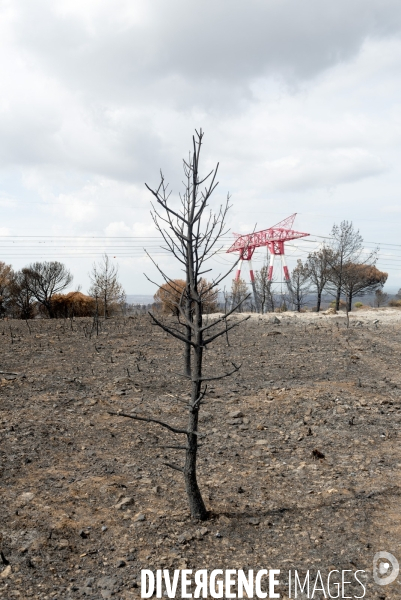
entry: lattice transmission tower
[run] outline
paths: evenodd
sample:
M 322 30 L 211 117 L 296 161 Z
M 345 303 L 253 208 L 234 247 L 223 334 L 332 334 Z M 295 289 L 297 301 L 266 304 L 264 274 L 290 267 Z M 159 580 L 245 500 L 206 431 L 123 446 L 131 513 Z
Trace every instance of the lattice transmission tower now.
M 243 261 L 248 261 L 251 283 L 256 307 L 258 308 L 259 303 L 256 290 L 254 274 L 251 260 L 256 248 L 261 247 L 268 247 L 270 255 L 270 260 L 268 270 L 268 281 L 273 281 L 273 276 L 274 264 L 276 256 L 280 257 L 283 269 L 284 276 L 284 280 L 289 290 L 290 294 L 292 294 L 291 282 L 289 272 L 285 260 L 284 244 L 288 241 L 305 237 L 310 235 L 309 233 L 301 232 L 292 229 L 293 224 L 297 213 L 294 214 L 281 221 L 272 227 L 267 229 L 249 234 L 233 234 L 236 238 L 235 242 L 227 251 L 227 253 L 235 252 L 239 252 L 240 258 L 235 279 L 237 282 L 240 278 Z

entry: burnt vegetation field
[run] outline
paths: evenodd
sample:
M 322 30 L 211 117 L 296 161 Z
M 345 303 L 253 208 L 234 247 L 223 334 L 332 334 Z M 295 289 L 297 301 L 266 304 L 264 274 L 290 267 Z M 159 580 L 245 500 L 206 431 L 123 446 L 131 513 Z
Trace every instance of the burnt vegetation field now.
M 231 377 L 211 383 L 200 413 L 199 483 L 210 518 L 200 523 L 190 519 L 182 474 L 164 464 L 182 465 L 183 451 L 165 447 L 181 443 L 181 438 L 154 423 L 139 422 L 108 413 L 121 411 L 159 417 L 177 427 L 185 427 L 188 386 L 177 373 L 182 362 L 182 345 L 151 324 L 148 315 L 102 321 L 98 336 L 92 329 L 92 319 L 13 321 L 0 322 L 0 493 L 1 572 L 0 598 L 138 598 L 140 569 L 183 568 L 278 569 L 366 570 L 367 598 L 397 598 L 397 582 L 383 590 L 371 583 L 373 553 L 384 550 L 400 556 L 399 470 L 401 463 L 399 432 L 401 416 L 400 323 L 390 319 L 373 323 L 379 313 L 372 311 L 370 318 L 351 317 L 348 329 L 345 317 L 283 313 L 280 318 L 256 315 L 205 350 L 205 371 L 212 374 L 241 363 L 241 369 Z M 284 598 L 288 592 L 283 584 L 279 590 Z

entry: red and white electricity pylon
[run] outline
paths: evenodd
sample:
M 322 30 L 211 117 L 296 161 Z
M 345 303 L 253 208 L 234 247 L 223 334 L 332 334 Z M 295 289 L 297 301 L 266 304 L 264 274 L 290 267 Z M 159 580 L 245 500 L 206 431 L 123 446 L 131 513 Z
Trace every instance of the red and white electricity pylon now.
M 289 273 L 285 260 L 284 243 L 288 241 L 308 236 L 311 234 L 293 230 L 292 226 L 297 213 L 294 214 L 280 222 L 271 228 L 245 235 L 239 234 L 233 234 L 237 237 L 234 243 L 227 251 L 228 253 L 233 252 L 240 252 L 240 258 L 235 279 L 239 281 L 242 265 L 244 260 L 248 262 L 252 287 L 256 305 L 258 307 L 258 300 L 255 286 L 255 282 L 251 259 L 256 248 L 267 246 L 270 254 L 270 261 L 268 271 L 268 281 L 273 281 L 273 272 L 275 257 L 280 255 L 284 274 L 284 279 L 291 293 L 291 285 Z

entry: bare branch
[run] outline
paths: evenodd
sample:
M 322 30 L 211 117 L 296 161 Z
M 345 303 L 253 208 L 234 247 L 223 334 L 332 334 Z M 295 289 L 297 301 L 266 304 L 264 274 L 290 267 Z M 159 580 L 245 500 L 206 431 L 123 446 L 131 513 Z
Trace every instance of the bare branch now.
M 180 434 L 184 434 L 193 433 L 183 429 L 179 429 L 172 426 L 160 420 L 148 417 L 143 417 L 136 415 L 131 415 L 126 413 L 120 412 L 116 412 L 108 411 L 108 414 L 117 416 L 121 416 L 129 418 L 136 420 L 142 421 L 159 424 L 161 426 L 166 428 L 174 433 Z
M 159 321 L 152 313 L 148 312 L 148 313 L 156 325 L 157 325 L 162 329 L 174 337 L 185 343 L 189 343 L 193 346 L 195 345 L 193 341 L 189 341 L 181 334 L 179 334 L 166 326 Z
M 145 185 L 150 192 L 154 195 L 157 201 L 164 209 L 178 218 L 178 219 L 182 219 L 188 225 L 188 221 L 181 215 L 180 215 L 167 205 L 167 199 L 162 198 L 158 193 L 153 190 L 145 183 Z
M 214 335 L 206 340 L 204 340 L 204 346 L 208 345 L 209 344 L 220 336 L 225 335 L 232 329 L 238 326 L 250 318 L 250 316 L 248 316 L 242 319 L 242 320 L 232 324 L 230 326 L 219 332 Z
M 240 305 L 244 303 L 243 302 L 250 297 L 250 293 L 247 296 L 226 313 L 224 315 L 214 322 L 202 328 L 203 332 L 215 326 L 224 321 L 228 324 L 228 317 L 235 312 Z M 250 318 L 251 317 L 247 317 L 243 319 L 246 320 Z M 224 333 L 226 330 L 225 328 Z M 244 321 L 239 321 L 242 322 Z
M 176 470 L 180 472 L 184 472 L 184 469 L 175 465 L 170 463 L 164 462 L 163 464 L 168 467 L 174 470 Z
M 207 381 L 213 381 L 222 379 L 232 375 L 233 374 L 239 371 L 242 365 L 236 366 L 233 362 L 234 369 L 230 372 L 224 374 L 220 376 L 210 377 L 203 378 L 205 377 L 203 377 L 198 380 L 204 382 Z M 225 330 L 220 333 L 222 334 L 226 334 Z

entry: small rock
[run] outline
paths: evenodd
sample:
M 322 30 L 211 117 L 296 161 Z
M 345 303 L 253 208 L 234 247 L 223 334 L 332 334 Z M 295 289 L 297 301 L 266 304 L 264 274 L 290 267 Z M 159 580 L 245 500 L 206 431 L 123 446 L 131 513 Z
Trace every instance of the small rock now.
M 132 380 L 128 377 L 121 377 L 114 379 L 114 383 L 117 384 L 131 384 L 132 382 Z
M 248 519 L 248 523 L 252 525 L 256 526 L 260 524 L 260 520 L 258 518 L 252 517 Z
M 18 497 L 17 502 L 18 506 L 23 507 L 21 506 L 25 506 L 28 503 L 34 498 L 35 494 L 31 492 L 24 492 Z
M 256 445 L 266 445 L 268 444 L 268 440 L 266 440 L 260 439 L 262 440 L 257 440 L 256 443 Z
M 134 522 L 142 522 L 146 520 L 146 516 L 144 514 L 140 513 L 134 516 L 133 521 Z
M 104 576 L 97 581 L 97 587 L 101 588 L 103 590 L 109 590 L 113 592 L 117 589 L 118 585 L 118 581 L 117 578 L 113 577 Z
M 101 529 L 102 532 L 106 532 L 108 530 L 107 526 L 102 526 Z
M 269 318 L 268 321 L 269 323 L 274 324 L 279 324 L 277 325 L 281 324 L 280 318 L 279 320 L 278 318 L 274 316 L 274 317 Z
M 215 535 L 216 538 L 221 538 L 224 536 L 219 532 L 218 531 Z
M 114 508 L 118 510 L 122 510 L 128 506 L 134 504 L 134 499 L 131 497 L 125 497 L 115 505 Z
M 86 579 L 84 585 L 86 587 L 92 587 L 95 581 L 95 579 L 94 577 L 90 577 Z
M 125 561 L 121 559 L 122 560 L 118 560 L 116 566 L 117 568 L 121 568 L 126 566 L 126 562 Z
M 87 539 L 89 537 L 89 533 L 83 530 L 80 530 L 79 532 L 79 536 L 84 539 Z
M 11 566 L 9 564 L 0 574 L 0 578 L 4 579 L 10 576 L 12 572 Z
M 84 586 L 84 587 L 79 588 L 75 591 L 79 591 L 81 596 L 92 596 L 93 591 L 91 587 L 87 586 Z
M 156 494 L 160 494 L 161 492 L 162 491 L 160 486 L 158 485 L 156 485 L 156 486 L 152 488 L 152 492 Z
M 207 528 L 203 527 L 195 531 L 194 538 L 201 540 L 209 533 L 209 530 Z
M 244 417 L 243 411 L 237 410 L 236 411 L 230 412 L 228 416 L 229 418 L 234 419 L 240 418 Z
M 199 415 L 199 420 L 200 422 L 204 422 L 212 420 L 213 416 L 211 413 L 205 411 Z
M 181 534 L 177 537 L 177 539 L 178 543 L 182 544 L 190 541 L 193 540 L 194 535 L 190 532 L 185 532 Z

